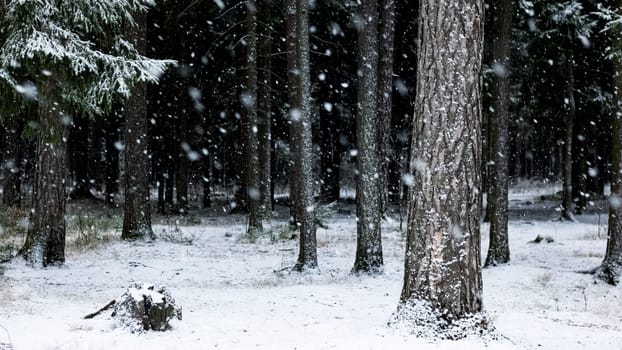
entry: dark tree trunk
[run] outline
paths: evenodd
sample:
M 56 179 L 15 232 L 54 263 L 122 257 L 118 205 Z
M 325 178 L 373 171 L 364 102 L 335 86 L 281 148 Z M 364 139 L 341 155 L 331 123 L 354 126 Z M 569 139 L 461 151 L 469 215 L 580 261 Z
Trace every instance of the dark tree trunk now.
M 246 194 L 248 213 L 248 232 L 260 230 L 259 231 L 263 230 L 261 212 L 261 190 L 259 181 L 260 175 L 259 133 L 258 112 L 257 102 L 258 94 L 258 85 L 257 60 L 258 56 L 257 33 L 257 5 L 256 1 L 250 0 L 246 2 L 247 12 L 246 60 L 246 86 L 242 98 L 242 103 L 246 109 L 246 143 L 245 147 L 246 157 Z
M 322 108 L 320 110 L 321 155 L 321 175 L 322 177 L 320 198 L 323 203 L 332 203 L 339 201 L 340 189 L 340 177 L 341 147 L 339 141 L 339 116 L 335 110 L 329 112 Z
M 80 199 L 92 197 L 90 190 L 91 186 L 89 175 L 89 168 L 92 151 L 91 146 L 92 142 L 90 128 L 91 121 L 83 117 L 78 117 L 74 119 L 74 126 L 70 130 L 70 141 L 69 146 L 71 157 L 70 168 L 71 166 L 71 174 L 73 178 L 73 188 L 70 193 L 71 199 Z
M 481 68 L 483 37 L 483 0 L 425 0 L 420 2 L 418 68 L 410 170 L 414 177 L 414 183 L 409 196 L 409 203 L 404 283 L 401 298 L 402 303 L 416 300 L 426 302 L 443 318 L 449 322 L 482 311 L 482 287 L 480 254 L 481 128 Z
M 296 66 L 297 70 L 296 83 L 299 98 L 292 113 L 292 123 L 297 144 L 295 148 L 294 161 L 295 174 L 299 176 L 297 180 L 297 190 L 298 208 L 297 219 L 299 220 L 300 236 L 299 254 L 295 270 L 300 271 L 307 269 L 314 269 L 318 267 L 317 254 L 315 208 L 313 193 L 313 165 L 311 99 L 309 28 L 309 0 L 295 0 L 296 6 Z
M 30 225 L 25 243 L 20 253 L 34 266 L 44 266 L 65 263 L 65 210 L 66 188 L 66 147 L 67 127 L 62 123 L 63 115 L 53 102 L 44 98 L 50 95 L 49 91 L 55 88 L 52 83 L 46 82 L 39 94 L 45 99 L 39 102 L 39 122 L 36 135 L 36 154 L 34 188 Z
M 384 121 L 379 119 L 378 108 L 378 6 L 376 1 L 364 0 L 361 4 L 361 15 L 362 21 L 359 33 L 357 122 L 356 131 L 358 153 L 357 164 L 356 200 L 357 208 L 357 242 L 356 259 L 354 263 L 353 272 L 364 272 L 375 273 L 382 272 L 383 262 L 381 238 L 381 193 L 382 185 L 380 181 L 383 176 L 378 173 L 382 172 L 379 159 L 379 135 L 378 124 L 383 125 Z
M 260 1 L 261 25 L 258 32 L 259 36 L 258 41 L 258 83 L 257 92 L 258 102 L 257 106 L 258 110 L 259 168 L 259 186 L 261 197 L 261 202 L 260 215 L 262 219 L 269 219 L 272 208 L 272 183 L 271 179 L 272 171 L 272 116 L 272 39 L 271 31 L 272 29 L 269 25 L 271 13 L 271 9 L 269 1 Z
M 612 134 L 611 147 L 611 167 L 610 171 L 611 181 L 611 195 L 609 199 L 608 238 L 605 256 L 601 265 L 597 273 L 600 278 L 613 285 L 619 285 L 622 274 L 622 157 L 622 59 L 617 55 L 614 59 L 614 87 L 615 105 L 614 112 L 611 123 Z M 622 35 L 619 31 L 619 26 L 612 30 L 612 37 L 614 52 L 622 52 Z M 622 6 L 622 0 L 614 1 L 618 7 Z
M 378 133 L 379 159 L 381 167 L 380 178 L 379 182 L 380 186 L 381 204 L 380 213 L 385 214 L 389 201 L 390 184 L 389 170 L 390 164 L 393 160 L 392 141 L 391 137 L 392 105 L 394 46 L 395 18 L 395 0 L 382 0 L 380 6 L 381 14 L 379 38 L 381 39 L 379 46 L 378 91 L 378 123 L 381 127 Z
M 294 156 L 299 153 L 297 148 L 300 142 L 296 139 L 297 135 L 294 124 L 295 119 L 294 112 L 299 105 L 299 98 L 298 73 L 297 71 L 299 64 L 297 58 L 297 43 L 298 33 L 297 28 L 298 24 L 297 15 L 297 0 L 287 0 L 286 9 L 287 55 L 288 98 L 290 106 L 290 110 L 288 114 L 289 122 L 289 139 L 291 168 L 292 170 L 289 182 L 290 218 L 290 223 L 294 225 L 299 225 L 299 212 L 298 185 L 300 174 L 297 173 L 299 169 L 294 165 L 295 161 Z
M 4 148 L 2 151 L 2 172 L 3 182 L 2 205 L 6 207 L 11 207 L 20 208 L 22 196 L 21 193 L 21 186 L 23 170 L 21 166 L 23 142 L 21 136 L 22 129 L 20 120 L 15 116 L 9 116 L 4 121 Z
M 148 120 L 146 100 L 146 84 L 140 84 L 135 87 L 132 95 L 126 103 L 124 111 L 125 121 L 125 130 L 124 134 L 125 144 L 125 167 L 124 190 L 125 194 L 124 209 L 124 218 L 122 234 L 122 239 L 132 240 L 137 239 L 151 239 L 155 238 L 151 225 L 151 215 L 148 171 L 149 167 L 148 140 Z M 146 53 L 146 14 L 136 14 L 137 27 L 128 30 L 128 36 L 133 41 L 136 48 L 142 53 Z
M 188 212 L 188 181 L 189 183 L 188 175 L 189 161 L 187 151 L 180 145 L 184 144 L 188 148 L 188 134 L 187 117 L 186 112 L 182 111 L 178 116 L 177 134 L 179 142 L 176 145 L 176 152 L 175 154 L 177 159 L 175 179 L 176 210 L 179 214 L 184 215 Z
M 568 100 L 564 102 L 564 108 L 565 114 L 564 118 L 565 124 L 565 130 L 563 148 L 563 158 L 562 162 L 563 168 L 563 182 L 562 195 L 561 212 L 559 220 L 564 221 L 573 221 L 572 206 L 573 199 L 572 192 L 572 174 L 573 152 L 573 144 L 574 126 L 576 115 L 576 108 L 574 95 L 575 91 L 574 70 L 574 59 L 573 50 L 569 48 L 569 53 L 565 64 L 566 70 L 566 77 L 567 81 L 565 98 Z
M 490 216 L 490 241 L 485 266 L 495 265 L 510 262 L 510 253 L 508 239 L 508 135 L 510 88 L 510 51 L 513 8 L 514 0 L 499 0 L 494 3 L 493 48 L 493 70 L 495 74 L 492 80 L 492 103 L 493 111 L 488 113 L 490 117 L 488 126 L 489 136 L 490 157 L 493 162 L 488 180 L 488 212 Z

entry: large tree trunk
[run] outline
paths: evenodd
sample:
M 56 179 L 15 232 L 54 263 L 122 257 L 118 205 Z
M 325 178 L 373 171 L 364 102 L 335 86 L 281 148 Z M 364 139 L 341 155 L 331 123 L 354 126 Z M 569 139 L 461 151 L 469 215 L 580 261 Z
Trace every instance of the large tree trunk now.
M 600 278 L 613 285 L 619 285 L 622 274 L 622 158 L 622 59 L 618 55 L 614 60 L 614 67 L 615 71 L 614 80 L 614 87 L 615 105 L 614 114 L 612 118 L 611 163 L 610 175 L 611 177 L 611 195 L 609 199 L 608 238 L 605 256 L 601 265 L 597 273 Z M 612 39 L 615 53 L 622 51 L 622 33 L 621 35 L 618 26 L 612 33 Z M 622 5 L 622 0 L 618 0 L 615 2 L 619 9 Z
M 246 143 L 245 147 L 246 157 L 246 186 L 248 217 L 248 228 L 249 232 L 259 230 L 263 230 L 260 206 L 261 204 L 261 196 L 259 180 L 260 167 L 259 158 L 259 148 L 257 104 L 257 83 L 258 79 L 257 70 L 257 58 L 258 54 L 257 45 L 257 6 L 256 1 L 246 1 L 247 13 L 246 59 L 246 87 L 241 101 L 246 109 Z
M 376 1 L 366 0 L 361 3 L 361 27 L 359 31 L 358 84 L 357 118 L 356 133 L 358 149 L 357 164 L 356 202 L 357 206 L 357 242 L 356 259 L 354 263 L 353 272 L 381 272 L 383 264 L 380 221 L 381 217 L 381 181 L 383 171 L 380 167 L 378 145 L 379 141 L 378 132 L 378 125 L 382 123 L 378 117 L 378 6 Z
M 383 0 L 380 5 L 381 11 L 381 16 L 379 37 L 381 40 L 379 58 L 378 81 L 378 117 L 380 128 L 378 134 L 379 158 L 381 169 L 379 184 L 380 184 L 380 193 L 382 201 L 380 210 L 382 214 L 386 213 L 389 200 L 390 186 L 389 168 L 395 153 L 392 149 L 391 135 L 392 135 L 391 125 L 392 121 L 392 104 L 394 48 L 395 16 L 395 0 Z
M 409 200 L 404 286 L 401 295 L 401 305 L 411 302 L 423 302 L 436 311 L 437 316 L 449 322 L 479 312 L 482 308 L 482 286 L 480 253 L 481 115 L 481 67 L 483 36 L 483 0 L 425 0 L 420 2 L 418 68 L 410 170 L 414 177 Z
M 493 162 L 488 180 L 488 212 L 490 216 L 490 241 L 485 264 L 486 266 L 509 262 L 510 256 L 508 237 L 508 136 L 510 85 L 510 54 L 511 32 L 514 0 L 499 0 L 494 3 L 493 48 L 493 70 L 495 74 L 492 83 L 492 101 L 493 111 L 488 113 L 490 117 L 488 126 L 489 136 L 490 157 Z
M 124 109 L 125 121 L 125 170 L 124 187 L 125 191 L 124 212 L 124 220 L 122 234 L 122 239 L 151 239 L 155 238 L 151 225 L 151 216 L 148 168 L 149 161 L 148 146 L 148 122 L 146 94 L 146 84 L 140 84 L 135 87 L 132 95 L 127 102 Z M 146 14 L 136 14 L 137 25 L 128 36 L 133 39 L 135 45 L 142 54 L 146 53 Z
M 21 184 L 23 171 L 21 167 L 22 152 L 23 142 L 21 138 L 21 131 L 20 122 L 17 116 L 8 116 L 4 121 L 4 148 L 2 151 L 2 172 L 3 182 L 2 205 L 6 207 L 12 207 L 19 208 L 21 205 Z
M 50 82 L 46 82 L 40 94 L 45 100 L 39 102 L 39 122 L 36 135 L 36 157 L 33 202 L 33 208 L 30 219 L 30 224 L 26 240 L 21 253 L 33 266 L 44 266 L 65 263 L 65 210 L 66 188 L 66 146 L 67 128 L 63 121 L 63 115 L 53 102 L 45 99 L 49 94 L 49 89 L 54 89 Z
M 315 207 L 313 193 L 313 166 L 311 99 L 309 29 L 309 0 L 296 0 L 296 46 L 297 90 L 299 94 L 298 103 L 292 113 L 291 119 L 297 144 L 295 148 L 294 161 L 295 174 L 298 175 L 297 184 L 297 191 L 298 206 L 297 219 L 299 220 L 300 236 L 299 254 L 295 270 L 315 269 L 318 265 L 317 258 L 316 226 L 315 219 Z

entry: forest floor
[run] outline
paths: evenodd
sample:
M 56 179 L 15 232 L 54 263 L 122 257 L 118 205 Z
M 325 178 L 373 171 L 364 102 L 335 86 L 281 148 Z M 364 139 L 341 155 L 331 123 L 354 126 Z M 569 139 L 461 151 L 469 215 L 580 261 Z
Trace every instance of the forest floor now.
M 124 242 L 119 239 L 119 229 L 94 222 L 106 216 L 82 202 L 72 204 L 70 210 L 74 224 L 68 247 L 67 262 L 62 268 L 31 269 L 18 259 L 4 265 L 4 273 L 0 278 L 0 343 L 11 343 L 13 349 L 412 349 L 585 349 L 622 350 L 622 288 L 609 286 L 582 272 L 597 267 L 602 260 L 606 244 L 606 212 L 597 203 L 575 223 L 557 222 L 557 201 L 540 197 L 555 192 L 555 187 L 522 184 L 511 189 L 510 236 L 512 260 L 509 264 L 483 270 L 485 310 L 496 328 L 497 338 L 470 338 L 454 341 L 415 338 L 405 329 L 388 328 L 387 322 L 396 308 L 402 285 L 405 236 L 398 218 L 386 221 L 383 228 L 385 271 L 381 276 L 355 276 L 350 274 L 355 252 L 356 229 L 353 206 L 344 204 L 318 233 L 320 272 L 302 275 L 288 272 L 296 259 L 297 241 L 288 239 L 286 208 L 274 221 L 269 233 L 250 239 L 244 236 L 245 217 L 236 215 L 226 215 L 222 208 L 201 212 L 185 219 L 156 218 L 155 232 L 161 238 L 152 243 Z M 81 318 L 121 295 L 134 280 L 165 285 L 183 308 L 183 321 L 173 320 L 171 331 L 132 334 L 106 312 L 90 321 Z M 486 253 L 488 225 L 482 223 L 482 259 Z M 552 242 L 531 243 L 538 235 L 551 238 Z

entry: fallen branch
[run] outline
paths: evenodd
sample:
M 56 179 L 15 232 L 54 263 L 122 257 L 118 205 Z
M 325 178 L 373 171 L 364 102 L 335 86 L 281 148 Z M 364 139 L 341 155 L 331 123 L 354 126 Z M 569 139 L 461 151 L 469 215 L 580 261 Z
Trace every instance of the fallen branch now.
M 95 317 L 105 311 L 109 309 L 114 305 L 116 304 L 116 300 L 114 299 L 107 304 L 103 307 L 95 312 L 92 313 L 85 316 L 84 317 L 83 319 L 91 319 Z

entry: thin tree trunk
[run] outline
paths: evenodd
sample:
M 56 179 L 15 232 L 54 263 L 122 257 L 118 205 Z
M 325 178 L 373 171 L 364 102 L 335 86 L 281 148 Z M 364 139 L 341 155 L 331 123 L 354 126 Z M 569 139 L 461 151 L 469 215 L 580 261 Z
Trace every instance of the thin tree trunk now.
M 383 262 L 380 225 L 382 196 L 380 179 L 382 178 L 379 157 L 379 147 L 378 124 L 385 122 L 378 119 L 378 111 L 378 6 L 376 1 L 366 0 L 361 3 L 361 13 L 362 23 L 359 31 L 358 86 L 357 119 L 356 132 L 358 149 L 357 164 L 356 202 L 357 206 L 357 243 L 356 258 L 354 263 L 353 272 L 364 272 L 375 273 L 382 272 Z
M 307 269 L 314 269 L 318 267 L 317 254 L 315 211 L 315 206 L 313 194 L 313 165 L 311 99 L 310 62 L 309 31 L 309 0 L 296 0 L 296 21 L 296 35 L 297 89 L 299 93 L 299 103 L 296 109 L 296 116 L 291 119 L 295 132 L 295 140 L 298 142 L 294 159 L 294 167 L 298 176 L 297 184 L 298 196 L 298 216 L 300 231 L 300 239 L 299 254 L 295 270 L 300 271 Z
M 246 63 L 246 87 L 241 101 L 246 109 L 246 143 L 245 147 L 246 157 L 246 186 L 248 213 L 248 232 L 260 230 L 259 231 L 263 230 L 260 206 L 261 204 L 261 192 L 259 180 L 260 169 L 259 154 L 258 120 L 257 103 L 258 91 L 257 86 L 258 82 L 257 63 L 258 52 L 257 43 L 257 5 L 255 1 L 250 0 L 246 2 L 247 14 Z
M 125 144 L 125 169 L 124 188 L 125 192 L 124 211 L 124 221 L 121 238 L 129 240 L 138 239 L 151 239 L 155 238 L 151 225 L 151 216 L 148 168 L 149 161 L 148 146 L 148 120 L 146 100 L 146 84 L 140 84 L 135 87 L 132 95 L 126 103 L 124 111 L 125 119 L 125 130 L 124 134 Z M 128 36 L 134 41 L 135 47 L 142 53 L 146 53 L 146 14 L 136 14 L 137 26 L 131 30 Z
M 414 177 L 414 183 L 409 195 L 409 203 L 404 283 L 400 302 L 422 301 L 434 309 L 439 316 L 449 322 L 479 312 L 482 307 L 482 287 L 480 254 L 481 128 L 481 68 L 483 37 L 483 0 L 425 0 L 420 2 L 418 69 L 410 170 Z
M 179 145 L 185 144 L 187 145 L 188 134 L 187 117 L 186 113 L 182 111 L 179 115 L 177 128 L 178 142 L 176 145 L 176 154 L 177 162 L 175 180 L 176 209 L 179 214 L 184 215 L 188 213 L 188 175 L 189 161 L 187 151 Z
M 494 16 L 493 70 L 495 74 L 492 83 L 492 104 L 494 111 L 491 112 L 488 127 L 490 138 L 489 137 L 490 156 L 493 162 L 488 180 L 488 212 L 490 216 L 490 241 L 485 266 L 495 265 L 510 262 L 510 253 L 508 239 L 508 136 L 510 85 L 510 50 L 513 7 L 514 0 L 499 0 L 494 3 Z
M 113 112 L 105 118 L 105 145 L 106 149 L 105 156 L 105 160 L 106 164 L 104 168 L 105 194 L 105 201 L 108 206 L 115 206 L 115 199 L 119 192 L 119 152 L 118 145 L 120 141 L 119 138 L 119 111 L 116 107 Z
M 65 210 L 66 188 L 66 147 L 67 127 L 62 123 L 63 116 L 59 109 L 50 101 L 43 100 L 39 102 L 39 123 L 37 127 L 36 142 L 36 157 L 33 202 L 33 208 L 30 219 L 30 224 L 26 240 L 20 253 L 34 266 L 45 266 L 65 263 Z M 50 96 L 49 90 L 55 88 L 48 82 L 43 85 L 40 95 L 44 97 Z
M 261 205 L 260 212 L 262 219 L 269 219 L 272 208 L 272 183 L 271 179 L 272 169 L 272 163 L 271 159 L 272 153 L 272 100 L 272 40 L 271 29 L 268 24 L 270 20 L 270 4 L 266 1 L 262 1 L 260 7 L 262 24 L 259 31 L 259 55 L 258 60 L 259 64 L 258 75 L 258 101 L 259 125 L 259 163 L 260 169 L 259 180 L 259 184 L 261 196 Z
M 297 58 L 297 39 L 298 31 L 297 14 L 297 0 L 287 0 L 286 9 L 286 17 L 287 47 L 288 57 L 287 55 L 288 98 L 290 106 L 290 110 L 288 114 L 289 122 L 289 134 L 290 156 L 292 167 L 292 172 L 289 183 L 290 217 L 290 223 L 294 225 L 299 225 L 299 213 L 298 184 L 300 176 L 297 172 L 299 169 L 294 165 L 295 161 L 294 156 L 299 153 L 297 149 L 299 142 L 296 138 L 297 134 L 295 128 L 295 112 L 299 105 L 299 88 L 298 84 L 299 66 Z
M 383 215 L 386 213 L 389 200 L 389 167 L 393 157 L 391 137 L 392 133 L 391 129 L 392 117 L 392 105 L 394 46 L 395 18 L 395 0 L 382 0 L 380 5 L 381 15 L 379 38 L 381 39 L 379 58 L 378 81 L 378 118 L 382 127 L 379 130 L 379 159 L 381 166 L 380 181 L 380 193 L 382 201 L 380 210 Z
M 564 108 L 566 113 L 564 118 L 565 122 L 565 132 L 563 148 L 563 182 L 560 221 L 574 221 L 574 217 L 572 213 L 572 177 L 573 147 L 573 135 L 576 112 L 576 108 L 574 94 L 575 85 L 574 78 L 574 56 L 570 48 L 570 52 L 567 59 L 566 66 L 567 85 L 566 86 L 566 99 Z

